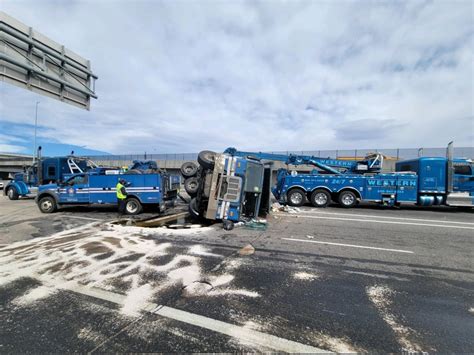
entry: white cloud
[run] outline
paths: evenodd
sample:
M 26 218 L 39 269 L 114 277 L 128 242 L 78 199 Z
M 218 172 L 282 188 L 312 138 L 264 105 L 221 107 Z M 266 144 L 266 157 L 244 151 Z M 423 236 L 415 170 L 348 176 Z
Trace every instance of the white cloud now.
M 137 2 L 127 1 L 102 2 L 12 1 L 3 0 L 3 10 L 89 59 L 99 77 L 97 84 L 99 99 L 93 102 L 91 112 L 85 112 L 7 85 L 0 86 L 0 120 L 31 124 L 35 100 L 40 99 L 40 123 L 46 127 L 40 134 L 65 142 L 113 152 L 187 152 L 203 149 L 221 150 L 230 145 L 241 149 L 286 150 L 386 147 L 443 146 L 452 139 L 460 146 L 473 145 L 473 69 L 472 64 L 473 6 L 471 1 L 341 2 L 319 1 L 264 2 L 174 1 Z

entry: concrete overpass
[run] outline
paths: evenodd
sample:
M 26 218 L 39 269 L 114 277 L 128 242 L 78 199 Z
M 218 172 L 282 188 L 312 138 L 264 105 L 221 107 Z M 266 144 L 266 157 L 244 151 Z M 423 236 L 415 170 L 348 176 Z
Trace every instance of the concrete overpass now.
M 23 167 L 32 165 L 33 159 L 32 155 L 19 154 L 11 153 L 0 153 L 0 179 L 6 179 L 11 178 L 13 173 L 23 172 Z

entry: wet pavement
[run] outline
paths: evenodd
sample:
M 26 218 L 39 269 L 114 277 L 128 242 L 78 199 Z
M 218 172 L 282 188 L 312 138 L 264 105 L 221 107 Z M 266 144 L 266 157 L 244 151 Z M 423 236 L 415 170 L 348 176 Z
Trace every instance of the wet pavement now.
M 32 200 L 12 201 L 0 198 L 0 322 L 0 351 L 5 352 L 130 352 L 203 352 L 282 351 L 286 352 L 359 351 L 394 352 L 409 351 L 471 352 L 473 348 L 474 319 L 473 220 L 471 211 L 444 209 L 386 209 L 364 206 L 349 210 L 339 208 L 315 209 L 305 207 L 293 213 L 276 212 L 269 217 L 267 230 L 253 230 L 240 227 L 230 231 L 223 231 L 219 224 L 189 229 L 144 228 L 109 224 L 117 218 L 113 209 L 72 208 L 52 215 L 40 214 Z

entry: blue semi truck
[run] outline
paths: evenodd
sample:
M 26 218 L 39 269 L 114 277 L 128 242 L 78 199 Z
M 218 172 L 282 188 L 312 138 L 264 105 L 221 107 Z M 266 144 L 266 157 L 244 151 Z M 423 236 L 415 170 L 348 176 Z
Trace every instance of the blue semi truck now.
M 46 213 L 52 213 L 64 206 L 79 205 L 117 205 L 116 186 L 119 179 L 125 179 L 127 183 L 127 190 L 128 194 L 125 206 L 125 214 L 134 215 L 141 213 L 144 206 L 156 207 L 159 212 L 164 210 L 166 201 L 174 200 L 177 195 L 180 183 L 179 176 L 172 176 L 154 169 L 140 170 L 135 168 L 126 172 L 108 168 L 99 168 L 87 172 L 74 174 L 62 182 L 43 185 L 39 186 L 36 202 L 41 212 Z M 148 161 L 147 164 L 138 164 L 138 166 L 149 166 Z M 133 166 L 137 166 L 136 161 Z
M 182 165 L 181 172 L 185 179 L 184 188 L 191 198 L 189 205 L 189 211 L 192 216 L 213 220 L 223 220 L 225 229 L 232 229 L 233 223 L 245 218 L 254 218 L 264 211 L 269 211 L 270 185 L 270 168 L 265 164 L 257 159 L 221 154 L 209 151 L 201 151 L 198 156 L 198 165 L 192 162 L 187 162 Z
M 453 159 L 452 141 L 448 146 L 447 157 L 423 157 L 396 163 L 396 172 L 381 173 L 383 157 L 377 154 L 373 155 L 362 161 L 357 161 L 341 163 L 334 159 L 324 159 L 316 157 L 287 156 L 264 153 L 242 152 L 230 148 L 226 151 L 236 156 L 252 156 L 258 159 L 265 160 L 282 161 L 290 165 L 312 165 L 316 168 L 310 173 L 300 173 L 286 169 L 279 169 L 277 173 L 276 184 L 271 190 L 279 202 L 299 207 L 308 201 L 315 207 L 325 207 L 334 201 L 343 207 L 349 208 L 354 207 L 359 201 L 369 201 L 391 206 L 403 204 L 413 204 L 421 206 L 443 205 L 450 206 L 474 206 L 474 183 L 473 164 L 471 159 Z
M 39 153 L 37 161 L 33 166 L 25 167 L 23 172 L 15 174 L 13 179 L 4 188 L 4 194 L 11 200 L 16 200 L 22 197 L 34 195 L 37 191 L 39 185 L 61 181 L 68 176 L 75 173 L 81 173 L 93 168 L 97 168 L 97 165 L 88 159 L 71 156 L 61 157 L 52 157 L 42 158 Z

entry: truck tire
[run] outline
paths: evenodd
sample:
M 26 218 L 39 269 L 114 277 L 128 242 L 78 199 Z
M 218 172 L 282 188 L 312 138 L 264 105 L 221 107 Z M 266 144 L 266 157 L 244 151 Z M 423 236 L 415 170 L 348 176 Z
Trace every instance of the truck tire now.
M 50 196 L 47 196 L 40 198 L 38 202 L 38 206 L 41 212 L 44 213 L 52 213 L 56 211 L 57 209 L 57 204 L 54 198 Z
M 292 188 L 287 194 L 287 200 L 289 205 L 298 207 L 303 205 L 305 202 L 305 193 L 302 189 L 296 188 Z
M 198 166 L 193 162 L 186 162 L 182 164 L 180 169 L 182 176 L 186 178 L 195 176 L 198 170 Z
M 198 155 L 198 159 L 197 159 L 200 165 L 206 169 L 210 169 L 214 166 L 216 153 L 211 151 L 203 150 L 205 151 L 201 151 Z
M 347 191 L 342 191 L 339 195 L 338 200 L 340 205 L 345 208 L 350 208 L 354 207 L 357 203 L 357 199 L 356 195 L 352 191 L 346 190 Z
M 126 200 L 125 207 L 125 213 L 129 215 L 136 215 L 142 212 L 143 207 L 139 200 L 137 198 L 131 197 Z
M 200 217 L 199 211 L 198 208 L 197 200 L 196 198 L 192 198 L 190 202 L 189 201 L 188 209 L 191 216 L 196 218 Z
M 199 179 L 196 177 L 192 177 L 185 180 L 184 185 L 185 190 L 189 195 L 193 197 L 194 196 L 197 194 L 199 187 Z
M 327 207 L 331 200 L 331 197 L 329 193 L 325 190 L 321 189 L 316 189 L 318 190 L 313 191 L 311 195 L 310 200 L 313 206 L 315 207 L 322 208 Z
M 9 199 L 12 200 L 18 200 L 19 196 L 19 195 L 15 187 L 11 186 L 13 187 L 9 187 L 6 193 Z

